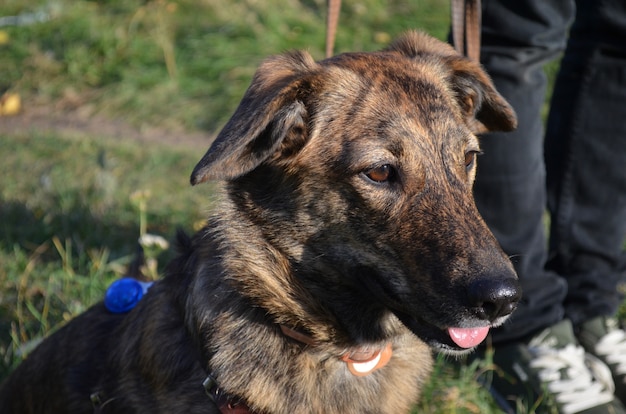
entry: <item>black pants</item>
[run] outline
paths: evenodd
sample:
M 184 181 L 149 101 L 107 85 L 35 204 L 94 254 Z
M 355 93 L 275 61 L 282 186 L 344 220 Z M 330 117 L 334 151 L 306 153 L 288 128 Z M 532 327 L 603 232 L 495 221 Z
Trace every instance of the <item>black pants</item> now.
M 596 316 L 614 314 L 621 300 L 617 285 L 622 278 L 620 263 L 626 229 L 626 0 L 483 0 L 482 62 L 499 90 L 515 109 L 519 118 L 519 127 L 514 133 L 488 134 L 480 141 L 484 154 L 479 160 L 475 194 L 478 208 L 505 250 L 512 258 L 523 287 L 523 300 L 508 324 L 494 331 L 494 341 L 513 340 L 568 317 L 576 324 Z M 541 116 L 546 88 L 545 64 L 564 53 L 552 98 L 545 135 Z M 546 206 L 551 218 L 548 242 L 545 230 Z

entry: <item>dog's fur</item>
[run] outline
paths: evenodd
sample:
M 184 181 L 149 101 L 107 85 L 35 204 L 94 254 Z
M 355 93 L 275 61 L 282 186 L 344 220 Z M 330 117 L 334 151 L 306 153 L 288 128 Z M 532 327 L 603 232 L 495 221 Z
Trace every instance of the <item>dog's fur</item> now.
M 450 46 L 420 33 L 410 31 L 382 52 L 343 54 L 317 63 L 305 52 L 293 52 L 264 60 L 235 113 L 192 174 L 192 185 L 212 179 L 226 181 L 222 202 L 204 229 L 191 239 L 181 238 L 181 255 L 133 310 L 126 314 L 109 314 L 102 304 L 95 305 L 42 343 L 4 384 L 0 394 L 0 413 L 219 413 L 218 408 L 206 394 L 201 382 L 211 373 L 222 391 L 240 399 L 257 413 L 402 413 L 410 410 L 431 370 L 431 348 L 450 353 L 465 353 L 445 332 L 448 327 L 496 326 L 514 309 L 520 293 L 512 266 L 477 212 L 471 193 L 478 143 L 475 134 L 490 130 L 512 130 L 516 117 L 479 65 L 457 54 Z M 353 376 L 340 358 L 346 351 L 376 349 L 390 342 L 394 354 L 386 366 L 364 377 Z M 308 345 L 283 334 L 280 325 L 299 331 L 313 341 Z M 90 395 L 100 400 L 95 411 Z

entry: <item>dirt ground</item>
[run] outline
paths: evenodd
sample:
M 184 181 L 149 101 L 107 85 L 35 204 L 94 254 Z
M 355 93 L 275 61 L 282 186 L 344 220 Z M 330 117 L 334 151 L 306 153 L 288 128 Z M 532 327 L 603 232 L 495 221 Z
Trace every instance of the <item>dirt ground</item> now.
M 23 107 L 19 114 L 8 116 L 0 116 L 0 133 L 11 134 L 23 133 L 28 131 L 51 132 L 61 135 L 99 137 L 123 140 L 130 139 L 148 143 L 157 143 L 167 145 L 185 146 L 205 151 L 213 138 L 211 134 L 198 131 L 193 132 L 187 131 L 170 131 L 159 128 L 139 128 L 120 120 L 112 119 L 99 115 L 84 115 L 78 110 L 56 110 L 47 106 L 31 106 Z

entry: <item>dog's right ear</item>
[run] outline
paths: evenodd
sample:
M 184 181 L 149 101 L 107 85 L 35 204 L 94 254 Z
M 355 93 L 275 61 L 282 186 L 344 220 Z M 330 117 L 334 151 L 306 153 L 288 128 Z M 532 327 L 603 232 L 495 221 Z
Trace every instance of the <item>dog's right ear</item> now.
M 511 131 L 517 127 L 517 117 L 511 106 L 497 91 L 491 80 L 480 64 L 460 55 L 451 46 L 424 33 L 410 30 L 401 36 L 386 49 L 398 52 L 410 58 L 416 58 L 420 56 L 436 56 L 450 70 L 449 79 L 449 84 L 455 93 L 462 117 L 471 131 L 476 134 L 493 131 Z
M 256 73 L 251 84 L 235 112 L 206 153 L 193 170 L 190 181 L 194 185 L 210 180 L 232 180 L 252 170 L 277 152 L 286 139 L 303 141 L 306 132 L 307 110 L 299 98 L 308 88 L 308 79 L 307 74 L 311 74 L 316 65 L 313 59 L 308 53 L 299 51 L 269 58 L 262 63 Z

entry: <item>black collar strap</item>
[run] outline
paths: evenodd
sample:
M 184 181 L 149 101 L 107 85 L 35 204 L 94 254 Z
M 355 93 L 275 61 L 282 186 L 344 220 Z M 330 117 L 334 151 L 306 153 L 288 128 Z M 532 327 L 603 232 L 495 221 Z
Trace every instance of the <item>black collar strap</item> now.
M 216 405 L 222 414 L 253 414 L 249 407 L 242 401 L 238 398 L 227 394 L 219 386 L 213 375 L 209 374 L 203 382 L 202 384 L 207 394 Z

